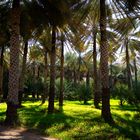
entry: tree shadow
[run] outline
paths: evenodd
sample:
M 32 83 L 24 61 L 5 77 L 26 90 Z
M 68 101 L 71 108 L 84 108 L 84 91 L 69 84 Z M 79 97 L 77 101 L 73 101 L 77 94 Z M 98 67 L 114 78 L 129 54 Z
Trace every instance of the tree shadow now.
M 130 105 L 125 105 L 121 106 L 117 105 L 111 105 L 111 108 L 115 110 L 129 111 L 139 111 L 139 109 L 134 106 Z
M 126 137 L 124 138 L 129 138 L 135 140 L 139 140 L 140 138 L 140 133 L 137 132 L 140 132 L 140 122 L 136 121 L 134 117 L 132 120 L 127 119 L 127 120 L 123 118 L 116 114 L 113 114 L 113 115 L 120 124 L 114 123 L 115 124 L 110 124 L 110 126 L 112 126 L 114 128 L 118 129 L 120 134 L 122 134 Z
M 84 122 L 83 121 L 83 120 L 90 125 L 92 125 L 89 127 L 92 127 L 94 122 L 98 123 L 102 123 L 103 122 L 100 117 L 100 115 L 98 118 L 96 114 L 95 117 L 92 118 L 88 116 L 91 116 L 91 112 L 82 114 L 80 113 L 74 114 L 74 116 L 65 114 L 62 110 L 56 113 L 52 114 L 47 114 L 47 109 L 46 111 L 39 106 L 35 105 L 37 106 L 31 106 L 20 110 L 19 113 L 21 112 L 24 117 L 24 120 L 21 120 L 23 124 L 29 128 L 30 130 L 34 130 L 34 129 L 38 130 L 41 134 L 46 134 L 48 129 L 52 127 L 57 127 L 56 133 L 60 133 L 66 131 L 71 131 L 76 127 L 73 125 L 76 125 L 75 122 L 77 122 L 77 125 Z M 78 138 L 79 137 L 81 136 L 86 138 L 88 136 L 86 135 L 90 135 L 88 137 L 91 135 L 93 135 L 92 132 L 90 132 L 86 131 L 88 132 L 83 132 L 80 134 L 78 134 Z M 80 126 L 78 127 L 81 129 L 82 126 Z M 77 134 L 75 134 L 75 138 L 77 135 Z M 94 117 L 94 112 L 93 115 Z M 74 137 L 73 135 L 72 137 Z M 38 109 L 39 108 L 41 109 Z
M 125 119 L 120 116 L 116 114 L 112 114 L 116 122 L 115 124 L 106 124 L 100 116 L 99 112 L 93 111 L 93 109 L 90 110 L 92 111 L 83 112 L 81 111 L 71 110 L 71 112 L 64 112 L 62 108 L 60 109 L 59 107 L 58 111 L 53 114 L 47 114 L 47 111 L 46 106 L 32 105 L 28 105 L 28 107 L 22 108 L 18 110 L 19 115 L 21 120 L 21 123 L 28 128 L 28 131 L 37 131 L 41 134 L 43 134 L 49 136 L 50 132 L 48 132 L 49 129 L 53 130 L 53 134 L 58 133 L 63 133 L 71 132 L 68 134 L 71 139 L 82 139 L 86 140 L 86 139 L 90 140 L 97 139 L 116 139 L 120 137 L 120 135 L 125 138 L 134 139 L 140 139 L 140 134 L 137 132 L 140 132 L 140 121 L 136 121 L 136 118 L 130 119 L 132 120 L 129 119 L 130 115 L 126 113 Z M 0 115 L 4 115 L 5 113 L 0 111 Z M 94 126 L 95 128 L 98 127 L 94 131 Z

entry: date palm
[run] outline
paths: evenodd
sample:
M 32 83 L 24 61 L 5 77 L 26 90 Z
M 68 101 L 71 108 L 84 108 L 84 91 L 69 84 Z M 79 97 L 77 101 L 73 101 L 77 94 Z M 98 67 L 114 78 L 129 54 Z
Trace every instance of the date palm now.
M 66 76 L 65 74 L 66 79 L 70 80 L 68 81 L 73 81 L 73 84 L 76 85 L 77 83 L 77 78 L 76 74 L 78 63 L 78 58 L 76 54 L 71 52 L 70 53 L 66 53 L 65 56 L 65 68 L 67 72 Z
M 102 90 L 102 117 L 103 117 L 105 121 L 110 122 L 114 121 L 112 119 L 110 108 L 110 99 L 109 82 L 109 70 L 108 66 L 109 54 L 109 49 L 107 39 L 107 34 L 106 30 L 107 20 L 106 9 L 106 5 L 107 1 L 105 0 L 100 0 L 100 28 L 101 38 L 100 45 L 101 53 L 100 64 L 101 74 Z M 121 5 L 122 4 L 118 3 L 119 8 L 122 8 L 121 10 L 124 10 L 124 7 L 123 9 Z M 115 4 L 114 4 L 115 6 L 117 5 Z
M 43 95 L 42 96 L 42 104 L 46 103 L 45 102 L 45 99 L 48 95 L 48 85 L 47 81 L 49 74 L 48 60 L 48 56 L 50 53 L 51 39 L 51 28 L 47 27 L 47 28 L 43 30 L 42 34 L 40 35 L 38 40 L 41 45 L 43 48 L 44 60 L 45 70 L 44 74 L 45 84 L 45 90 Z
M 90 24 L 91 28 L 91 33 L 93 45 L 92 51 L 93 65 L 93 72 L 94 88 L 94 104 L 95 108 L 99 108 L 99 104 L 101 96 L 100 93 L 100 89 L 99 82 L 100 84 L 99 75 L 99 71 L 97 67 L 97 36 L 99 32 L 99 5 L 99 1 L 96 3 L 98 6 L 94 7 L 93 5 L 94 10 L 96 7 L 96 12 L 90 11 L 88 15 L 88 23 Z
M 132 57 L 130 56 L 136 56 L 137 52 L 139 52 L 139 40 L 136 38 L 138 38 L 137 33 L 135 30 L 134 25 L 137 26 L 138 26 L 136 21 L 138 21 L 134 18 L 130 20 L 129 18 L 122 18 L 124 19 L 119 19 L 119 23 L 115 24 L 114 23 L 115 29 L 115 30 L 118 34 L 119 38 L 120 36 L 119 40 L 122 40 L 122 44 L 120 45 L 122 53 L 123 51 L 125 55 L 122 59 L 125 61 L 126 65 L 126 74 L 127 84 L 129 89 L 132 89 L 132 84 L 131 67 L 131 59 Z
M 7 104 L 6 117 L 5 122 L 6 124 L 10 124 L 12 125 L 17 124 L 18 120 L 17 107 L 18 109 L 18 98 L 19 80 L 19 51 L 20 41 L 19 43 L 20 29 L 19 25 L 20 23 L 20 0 L 13 0 L 12 5 L 11 14 L 11 18 L 10 22 L 11 24 L 11 28 L 10 47 L 10 60 L 9 77 L 9 90 L 7 100 Z
M 112 118 L 110 108 L 110 99 L 109 82 L 109 70 L 108 65 L 109 55 L 107 38 L 106 27 L 107 20 L 106 19 L 106 3 L 105 5 L 106 0 L 100 0 L 100 28 L 101 38 L 100 45 L 101 53 L 100 64 L 101 74 L 102 90 L 102 117 L 103 117 L 105 121 L 110 122 L 112 122 Z
M 32 22 L 33 18 L 33 16 L 32 18 L 28 11 L 28 6 L 27 8 L 25 3 L 24 5 L 22 5 L 21 11 L 20 26 L 20 33 L 23 39 L 23 43 L 24 47 L 23 52 L 22 63 L 20 75 L 19 82 L 19 107 L 23 106 L 21 105 L 22 103 L 22 98 L 24 91 L 25 76 L 26 72 L 27 54 L 28 54 L 28 41 L 33 37 L 32 32 L 33 34 L 33 30 L 34 32 L 36 28 L 34 27 L 37 27 L 33 24 L 36 24 Z M 36 15 L 36 12 L 35 13 Z
M 62 109 L 63 104 L 63 100 L 64 96 L 63 98 L 64 94 L 64 45 L 65 37 L 62 31 L 61 34 L 61 38 L 60 36 L 61 40 L 60 38 L 61 44 L 61 64 L 60 77 L 60 89 L 59 102 L 60 109 Z
M 4 46 L 3 46 L 1 47 L 0 48 L 0 98 L 3 94 L 3 67 L 4 53 Z
M 41 6 L 44 11 L 44 12 L 48 17 L 48 22 L 52 29 L 52 44 L 50 54 L 50 66 L 51 64 L 50 73 L 50 83 L 49 96 L 48 113 L 53 113 L 54 111 L 54 106 L 55 88 L 55 68 L 56 52 L 55 47 L 56 40 L 56 36 L 57 28 L 60 28 L 67 24 L 70 18 L 70 10 L 71 10 L 76 7 L 80 3 L 81 5 L 81 2 L 77 1 L 62 1 L 62 0 L 58 2 L 57 0 L 50 1 L 38 0 L 40 6 Z

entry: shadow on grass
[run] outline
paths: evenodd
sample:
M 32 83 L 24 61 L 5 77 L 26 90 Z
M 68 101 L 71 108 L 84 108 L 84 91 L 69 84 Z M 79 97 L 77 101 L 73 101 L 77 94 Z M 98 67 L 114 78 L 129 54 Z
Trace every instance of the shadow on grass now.
M 140 139 L 140 122 L 139 120 L 138 122 L 136 118 L 129 119 L 129 114 L 128 114 L 123 118 L 119 115 L 115 114 L 113 115 L 114 119 L 117 123 L 113 125 L 109 125 L 105 123 L 104 122 L 100 117 L 100 113 L 99 113 L 95 111 L 91 108 L 91 112 L 87 111 L 81 112 L 77 110 L 71 110 L 68 112 L 63 111 L 63 109 L 54 114 L 47 114 L 47 110 L 45 104 L 44 106 L 32 105 L 27 106 L 29 107 L 25 107 L 18 110 L 22 125 L 26 126 L 30 131 L 37 131 L 42 134 L 47 135 L 47 136 L 57 134 L 58 134 L 60 138 L 62 136 L 66 138 L 69 137 L 68 139 L 81 139 L 85 140 L 102 139 L 113 139 L 113 140 L 121 138 L 124 139 L 131 139 L 136 140 Z M 125 110 L 129 109 L 130 111 L 134 111 L 132 106 L 126 106 L 122 109 Z M 4 117 L 5 113 L 6 112 L 0 112 L 0 116 Z M 121 110 L 121 108 L 117 106 L 115 106 L 115 110 L 117 107 L 117 110 Z M 80 102 L 79 105 L 81 105 Z M 62 135 L 64 134 L 65 136 Z
M 62 109 L 61 111 L 54 114 L 46 114 L 47 110 L 45 110 L 38 106 L 31 106 L 23 109 L 20 109 L 19 112 L 20 118 L 22 118 L 21 122 L 30 129 L 36 129 L 41 132 L 40 133 L 49 135 L 48 130 L 49 129 L 53 129 L 52 131 L 55 133 L 61 133 L 70 131 L 74 131 L 71 133 L 76 133 L 74 134 L 70 134 L 71 136 L 69 137 L 83 137 L 88 138 L 92 136 L 93 136 L 93 132 L 91 131 L 86 130 L 85 128 L 87 123 L 88 127 L 93 127 L 94 125 L 94 123 L 99 123 L 103 122 L 96 114 L 95 117 L 87 117 L 92 115 L 89 113 L 83 113 L 85 114 L 78 113 L 75 115 L 74 113 L 74 116 L 65 114 Z M 85 123 L 85 124 L 83 123 L 84 121 Z
M 139 109 L 134 106 L 126 105 L 121 106 L 117 105 L 111 105 L 111 108 L 115 110 L 129 111 L 139 111 Z
M 43 109 L 43 108 L 36 105 L 35 107 L 35 105 L 19 110 L 19 114 L 21 114 L 20 118 L 24 118 L 21 122 L 30 129 L 36 129 L 41 132 L 40 133 L 49 135 L 48 129 L 52 129 L 53 133 L 56 133 L 71 132 L 68 134 L 70 138 L 83 139 L 89 139 L 87 140 L 94 139 L 118 139 L 116 138 L 121 136 L 120 135 L 125 138 L 135 139 L 139 140 L 140 136 L 137 132 L 139 131 L 140 133 L 140 122 L 135 122 L 135 120 L 126 120 L 115 114 L 114 117 L 118 122 L 118 124 L 115 124 L 110 126 L 104 123 L 104 122 L 100 117 L 100 116 L 95 113 L 93 113 L 93 117 L 91 117 L 91 112 L 83 112 L 85 113 L 79 112 L 78 111 L 76 115 L 74 110 L 74 115 L 69 115 L 65 114 L 61 109 L 61 111 L 54 114 L 46 114 L 47 110 Z M 95 129 L 91 129 L 97 126 L 97 130 Z
M 134 116 L 130 121 L 126 116 L 125 118 L 127 119 L 125 119 L 120 116 L 116 114 L 115 114 L 113 115 L 115 119 L 116 119 L 119 124 L 115 123 L 116 124 L 111 125 L 112 127 L 118 129 L 120 134 L 126 135 L 124 136 L 127 138 L 129 138 L 133 140 L 139 140 L 140 138 L 140 121 L 135 120 Z

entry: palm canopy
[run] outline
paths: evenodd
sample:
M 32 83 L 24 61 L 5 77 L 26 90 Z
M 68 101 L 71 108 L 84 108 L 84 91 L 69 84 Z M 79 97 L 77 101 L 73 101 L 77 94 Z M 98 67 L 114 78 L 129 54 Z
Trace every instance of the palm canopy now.
M 53 26 L 57 26 L 61 27 L 68 23 L 68 22 L 70 18 L 72 13 L 69 11 L 75 10 L 75 8 L 76 8 L 82 3 L 77 0 L 77 1 L 72 0 L 74 1 L 68 1 L 70 0 L 65 1 L 61 0 L 57 1 L 59 0 L 51 0 L 53 1 L 49 0 L 47 1 L 45 0 L 39 0 L 34 2 L 39 6 L 37 7 L 42 9 L 40 10 L 42 10 L 44 15 L 48 21 L 48 24 Z

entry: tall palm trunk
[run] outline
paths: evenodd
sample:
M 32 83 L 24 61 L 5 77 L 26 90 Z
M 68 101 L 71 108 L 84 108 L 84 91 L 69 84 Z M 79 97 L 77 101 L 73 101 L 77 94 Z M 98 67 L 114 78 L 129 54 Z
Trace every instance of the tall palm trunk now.
M 109 59 L 108 48 L 107 38 L 106 31 L 106 8 L 105 1 L 107 0 L 100 0 L 100 24 L 101 40 L 100 44 L 101 54 L 100 62 L 101 74 L 102 90 L 102 116 L 106 122 L 108 122 L 112 121 L 112 119 L 110 109 L 110 99 L 109 82 L 109 76 L 108 59 Z
M 47 81 L 48 75 L 48 51 L 45 45 L 44 47 L 44 53 L 45 51 L 44 55 L 45 67 L 45 73 L 44 78 L 45 76 L 45 90 L 43 95 L 42 96 L 42 104 L 46 103 L 45 102 L 45 100 L 48 94 L 48 85 Z
M 63 105 L 63 99 L 64 85 L 64 39 L 62 34 L 61 43 L 61 65 L 60 78 L 60 89 L 59 102 L 59 106 L 62 107 Z
M 19 107 L 20 107 L 22 103 L 22 99 L 24 90 L 24 83 L 25 79 L 26 67 L 27 58 L 28 48 L 28 41 L 26 41 L 25 44 L 23 56 L 22 68 L 20 77 L 20 81 L 19 85 L 20 83 L 19 88 Z
M 109 81 L 109 87 L 112 92 L 114 85 L 115 87 L 114 83 L 115 85 L 115 78 L 113 76 L 113 69 L 112 60 L 110 60 L 110 65 L 109 72 L 110 70 Z
M 54 111 L 54 105 L 55 91 L 55 68 L 56 54 L 55 46 L 56 40 L 56 30 L 54 26 L 53 25 L 52 32 L 52 46 L 50 54 L 51 55 L 50 58 L 50 83 L 49 96 L 48 111 L 48 113 L 53 113 Z
M 37 65 L 37 74 L 36 76 L 37 84 L 40 78 L 40 67 L 41 66 Z M 36 87 L 36 91 L 37 99 L 39 99 L 39 93 Z
M 78 52 L 79 57 L 78 58 L 78 67 L 76 75 L 77 77 L 77 83 L 80 83 L 81 77 L 80 68 L 81 70 L 81 52 Z
M 6 116 L 5 123 L 11 125 L 13 125 L 17 123 L 18 121 L 17 106 L 18 108 L 18 99 L 19 81 L 19 49 L 20 43 L 19 39 L 20 33 L 20 26 L 19 28 L 20 20 L 20 0 L 13 0 L 13 2 L 11 12 L 11 29 L 10 48 L 10 60 L 9 77 L 9 90 L 7 100 L 7 105 Z
M 94 81 L 94 104 L 95 108 L 99 108 L 99 104 L 100 100 L 99 92 L 98 88 L 99 89 L 98 85 L 98 81 L 97 77 L 98 79 L 97 74 L 98 76 L 97 71 L 97 57 L 96 42 L 96 37 L 97 33 L 94 29 L 93 32 L 93 67 L 94 71 L 93 75 Z
M 131 77 L 130 64 L 130 60 L 128 46 L 128 42 L 126 38 L 125 47 L 126 45 L 126 51 L 125 49 L 126 53 L 125 51 L 126 55 L 126 62 L 127 76 L 127 80 L 128 88 L 131 89 Z
M 36 67 L 35 60 L 33 60 L 32 67 L 32 81 L 33 79 L 32 84 L 35 85 L 36 83 Z M 36 92 L 34 87 L 33 89 L 32 92 L 32 98 L 36 99 L 35 98 Z
M 87 70 L 86 77 L 86 91 L 84 95 L 84 104 L 87 104 L 88 99 L 87 95 L 88 97 L 90 90 L 89 92 L 90 84 L 90 79 L 89 70 Z
M 4 46 L 2 46 L 0 52 L 0 97 L 2 97 L 3 93 L 3 66 L 4 52 Z

